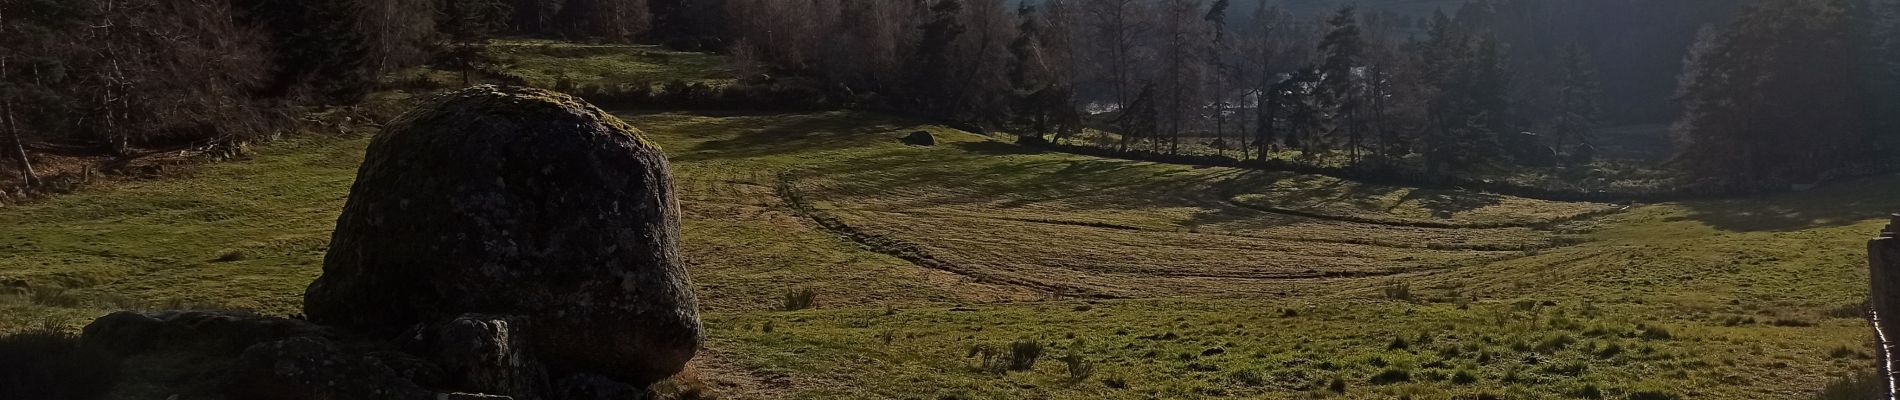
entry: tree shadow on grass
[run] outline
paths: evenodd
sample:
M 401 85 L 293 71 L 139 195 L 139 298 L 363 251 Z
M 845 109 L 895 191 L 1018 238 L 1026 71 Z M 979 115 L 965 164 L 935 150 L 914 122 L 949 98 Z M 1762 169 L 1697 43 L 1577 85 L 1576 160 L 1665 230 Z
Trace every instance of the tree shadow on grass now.
M 984 155 L 1023 155 L 1048 153 L 1045 151 L 1025 146 L 991 140 L 984 141 L 955 143 L 954 147 L 971 154 Z
M 812 174 L 850 181 L 854 193 L 892 193 L 897 201 L 884 203 L 882 209 L 911 209 L 973 205 L 1002 208 L 1024 208 L 1054 203 L 1074 211 L 1099 210 L 1106 212 L 1189 206 L 1177 197 L 1186 194 L 1210 194 L 1214 184 L 1242 171 L 1231 169 L 1208 170 L 1182 168 L 1144 162 L 1049 153 L 997 141 L 962 142 L 930 148 L 871 153 L 867 156 L 810 170 Z
M 1846 226 L 1872 219 L 1879 219 L 1900 210 L 1900 176 L 1889 175 L 1848 181 L 1827 185 L 1808 192 L 1774 194 L 1715 200 L 1684 202 L 1684 206 L 1690 210 L 1690 215 L 1677 219 L 1691 219 L 1721 230 L 1733 232 L 1787 232 L 1818 228 Z
M 1341 203 L 1350 203 L 1354 207 L 1370 212 L 1380 212 L 1385 205 L 1378 203 L 1383 199 L 1403 188 L 1391 186 L 1370 184 L 1344 179 L 1338 179 L 1287 172 L 1269 172 L 1254 171 L 1223 185 L 1223 196 L 1228 199 L 1247 194 L 1259 194 L 1267 197 L 1265 206 L 1298 211 L 1321 211 Z M 1325 179 L 1323 184 L 1302 186 L 1302 182 L 1312 179 Z M 1284 183 L 1288 186 L 1275 189 Z
M 691 148 L 688 152 L 676 156 L 677 160 L 685 162 L 764 157 L 794 153 L 815 152 L 870 145 L 882 141 L 897 142 L 897 136 L 885 134 L 900 130 L 907 125 L 898 120 L 866 115 L 841 116 L 826 113 L 794 116 L 790 121 L 774 121 L 765 117 L 757 118 L 759 126 L 744 128 L 744 132 L 731 137 L 706 141 Z
M 1430 212 L 1434 219 L 1453 219 L 1459 214 L 1501 204 L 1503 197 L 1495 194 L 1478 192 L 1416 189 L 1409 192 L 1389 208 L 1388 213 L 1409 202 L 1416 200 L 1421 207 Z

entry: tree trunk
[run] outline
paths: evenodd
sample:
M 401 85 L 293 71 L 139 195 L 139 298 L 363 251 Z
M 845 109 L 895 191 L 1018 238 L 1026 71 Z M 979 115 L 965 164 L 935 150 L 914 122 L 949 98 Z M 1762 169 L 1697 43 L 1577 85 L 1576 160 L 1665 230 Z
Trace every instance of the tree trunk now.
M 1374 66 L 1374 80 L 1372 84 L 1373 97 L 1370 101 L 1373 105 L 1373 128 L 1379 144 L 1374 148 L 1377 163 L 1382 167 L 1387 166 L 1392 151 L 1391 149 L 1389 128 L 1387 119 L 1386 100 L 1389 88 L 1385 75 L 1386 73 L 1383 66 Z
M 1258 144 L 1259 148 L 1258 157 L 1263 162 L 1269 159 L 1271 152 L 1271 142 L 1277 131 L 1277 116 L 1280 106 L 1280 92 L 1275 88 L 1268 91 L 1266 95 L 1266 108 L 1259 113 L 1259 131 Z
M 18 167 L 22 176 L 22 181 L 29 186 L 38 186 L 38 179 L 30 159 L 24 149 L 24 142 L 19 132 L 13 110 L 12 99 L 8 98 L 0 98 L 0 133 L 5 133 L 12 148 L 10 156 L 17 158 Z M 8 59 L 0 55 L 0 83 L 12 78 L 8 75 Z M 0 18 L 0 26 L 4 26 L 5 18 Z
M 12 107 L 11 100 L 6 101 L 0 101 L 0 131 L 7 133 L 12 150 L 10 155 L 16 158 L 23 182 L 28 186 L 38 186 L 38 177 L 24 148 L 24 142 L 17 128 Z

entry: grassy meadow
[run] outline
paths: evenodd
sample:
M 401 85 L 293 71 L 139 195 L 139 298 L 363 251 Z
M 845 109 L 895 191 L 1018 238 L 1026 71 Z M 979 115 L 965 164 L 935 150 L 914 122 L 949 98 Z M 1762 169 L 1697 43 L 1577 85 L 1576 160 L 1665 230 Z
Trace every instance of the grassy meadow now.
M 682 242 L 711 337 L 688 375 L 721 398 L 1076 399 L 1215 398 L 1325 399 L 1809 399 L 1841 379 L 1871 371 L 1871 331 L 1858 312 L 1867 291 L 1864 244 L 1900 205 L 1900 176 L 1831 184 L 1811 192 L 1711 201 L 1629 206 L 1555 202 L 1452 190 L 1423 190 L 1285 173 L 1170 165 L 1031 151 L 1006 141 L 903 118 L 847 111 L 791 114 L 695 113 L 621 110 L 620 115 L 666 149 L 683 203 Z M 162 180 L 107 181 L 49 200 L 0 209 L 0 289 L 29 287 L 0 294 L 0 334 L 40 328 L 73 329 L 117 309 L 228 308 L 296 315 L 304 287 L 319 273 L 327 241 L 369 137 L 360 133 L 296 138 L 263 146 L 246 160 L 202 165 Z M 897 139 L 920 129 L 937 135 L 937 146 L 906 146 Z M 587 61 L 542 60 L 544 72 Z

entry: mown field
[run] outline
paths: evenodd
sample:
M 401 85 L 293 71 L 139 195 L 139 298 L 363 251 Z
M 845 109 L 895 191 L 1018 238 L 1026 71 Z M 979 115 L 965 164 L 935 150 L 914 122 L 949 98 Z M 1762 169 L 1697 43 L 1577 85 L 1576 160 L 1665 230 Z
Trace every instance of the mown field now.
M 723 398 L 1054 398 L 1415 398 L 1808 399 L 1844 378 L 1871 370 L 1871 333 L 1858 311 L 1867 291 L 1863 244 L 1900 205 L 1900 176 L 1828 185 L 1812 192 L 1715 201 L 1627 206 L 1546 201 L 1450 190 L 1422 190 L 1282 173 L 1168 165 L 1029 151 L 1005 141 L 902 118 L 855 112 L 787 114 L 693 113 L 626 110 L 618 113 L 666 148 L 684 201 L 683 244 L 711 337 L 691 374 Z M 0 332 L 75 328 L 114 309 L 231 308 L 295 315 L 304 286 L 319 273 L 322 253 L 369 137 L 363 133 L 273 142 L 246 160 L 204 165 L 163 180 L 107 182 L 46 201 L 0 209 L 0 288 L 31 288 L 0 295 Z M 897 138 L 922 129 L 938 136 L 937 146 L 906 146 Z

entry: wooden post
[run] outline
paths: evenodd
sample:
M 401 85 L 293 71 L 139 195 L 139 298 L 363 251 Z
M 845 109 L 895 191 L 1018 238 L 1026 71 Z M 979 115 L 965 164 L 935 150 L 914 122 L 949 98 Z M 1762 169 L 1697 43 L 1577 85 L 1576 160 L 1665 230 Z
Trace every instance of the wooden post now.
M 1877 369 L 1883 382 L 1883 393 L 1877 398 L 1893 400 L 1896 393 L 1900 393 L 1900 381 L 1896 381 L 1894 356 L 1895 348 L 1893 341 L 1900 332 L 1900 294 L 1894 291 L 1900 287 L 1900 240 L 1896 240 L 1896 231 L 1900 231 L 1900 214 L 1895 214 L 1877 238 L 1869 241 L 1868 246 L 1870 278 L 1870 294 L 1871 318 L 1876 335 Z

